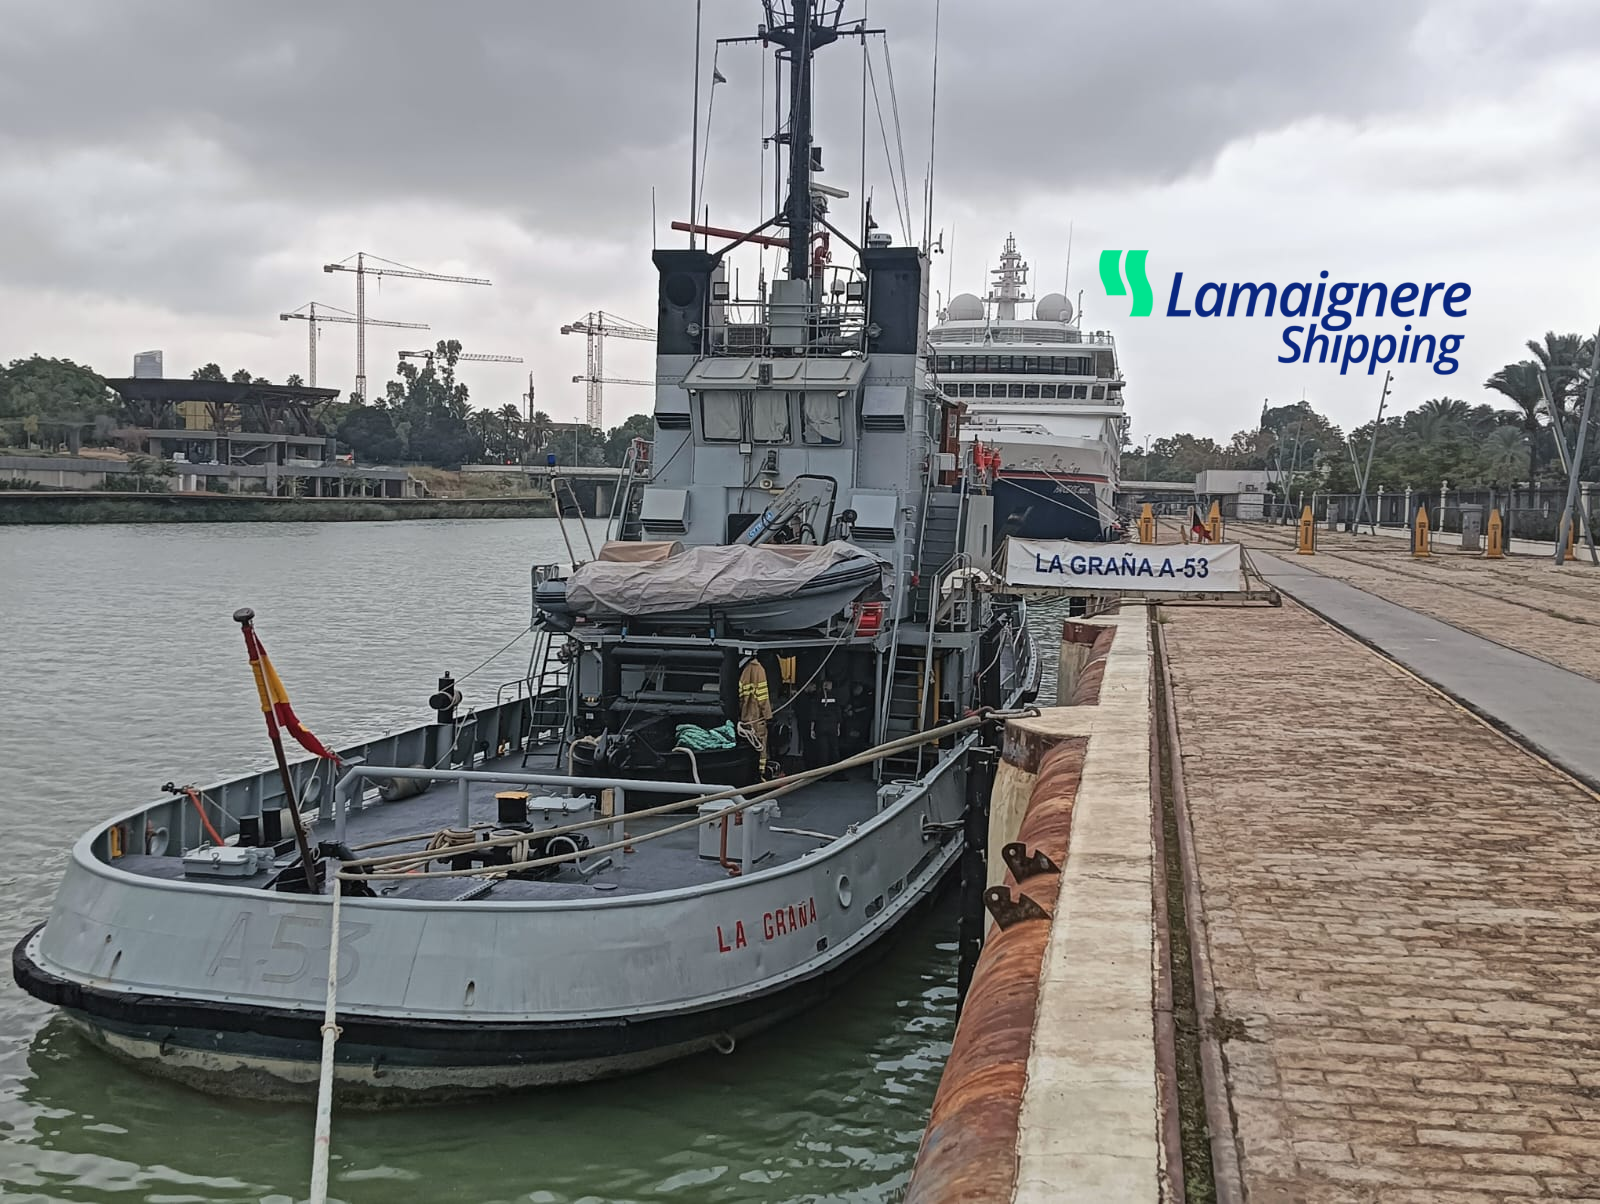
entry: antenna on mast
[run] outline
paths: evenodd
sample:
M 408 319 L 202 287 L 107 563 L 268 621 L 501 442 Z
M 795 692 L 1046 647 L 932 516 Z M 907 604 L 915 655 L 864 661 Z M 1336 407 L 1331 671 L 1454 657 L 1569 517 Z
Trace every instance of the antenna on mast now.
M 1070 270 L 1072 253 L 1073 231 L 1073 222 L 1069 221 L 1069 232 L 1066 259 L 1066 267 L 1063 293 L 1070 296 Z
M 692 114 L 690 190 L 689 219 L 689 249 L 695 249 L 695 232 L 693 227 L 698 201 L 698 164 L 699 114 L 698 109 L 700 74 L 700 57 L 702 34 L 702 0 L 696 0 L 694 35 L 695 41 L 693 62 Z
M 925 186 L 925 221 L 923 241 L 924 255 L 931 241 L 932 209 L 934 194 L 934 167 L 936 151 L 938 67 L 939 62 L 940 18 L 943 0 L 936 0 L 935 6 L 933 34 L 932 78 L 930 105 L 930 146 L 927 178 Z

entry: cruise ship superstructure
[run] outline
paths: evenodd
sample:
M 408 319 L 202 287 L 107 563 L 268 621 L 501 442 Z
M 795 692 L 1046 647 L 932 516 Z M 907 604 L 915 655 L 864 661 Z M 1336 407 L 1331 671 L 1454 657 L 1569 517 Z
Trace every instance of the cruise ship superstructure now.
M 1104 330 L 1085 330 L 1066 295 L 1053 292 L 1037 299 L 1027 294 L 1029 268 L 1009 235 L 987 297 L 966 293 L 953 296 L 929 334 L 938 386 L 945 397 L 964 406 L 963 440 L 981 443 L 999 455 L 994 484 L 997 534 L 1086 541 L 1113 539 L 1120 525 L 1114 503 L 1125 423 L 1122 376 L 1113 337 Z

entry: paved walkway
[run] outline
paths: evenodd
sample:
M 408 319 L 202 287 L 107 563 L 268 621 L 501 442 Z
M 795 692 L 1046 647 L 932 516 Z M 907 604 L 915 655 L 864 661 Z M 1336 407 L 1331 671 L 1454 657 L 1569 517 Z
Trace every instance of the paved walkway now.
M 1379 597 L 1293 561 L 1255 551 L 1252 557 L 1258 569 L 1272 584 L 1361 639 L 1376 646 L 1424 678 L 1463 700 L 1470 708 L 1518 736 L 1542 754 L 1600 790 L 1600 682 L 1560 668 Z
M 1211 1020 L 1222 1041 L 1249 1204 L 1511 1204 L 1516 1201 L 1600 1198 L 1600 978 L 1593 969 L 1600 900 L 1600 804 L 1587 792 L 1497 737 L 1460 709 L 1292 602 L 1280 609 L 1167 608 L 1165 614 L 1190 811 L 1220 1014 Z M 1317 596 L 1394 642 L 1393 613 L 1335 581 Z M 1406 626 L 1406 655 L 1430 655 L 1428 630 Z M 1286 584 L 1311 595 L 1312 585 L 1281 570 Z
M 1490 561 L 1471 553 L 1436 548 L 1433 557 L 1413 560 L 1405 546 L 1394 541 L 1321 533 L 1318 554 L 1310 557 L 1293 556 L 1293 531 L 1285 528 L 1235 524 L 1230 534 L 1252 548 L 1271 551 L 1299 567 L 1343 580 L 1361 589 L 1570 670 L 1600 681 L 1600 571 L 1586 562 L 1556 567 L 1549 560 L 1522 556 Z

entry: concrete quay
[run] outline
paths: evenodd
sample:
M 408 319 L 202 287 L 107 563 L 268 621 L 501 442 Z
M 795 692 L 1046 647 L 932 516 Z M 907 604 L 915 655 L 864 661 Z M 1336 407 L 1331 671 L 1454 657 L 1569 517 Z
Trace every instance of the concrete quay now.
M 1580 779 L 1599 774 L 1600 681 L 1516 648 L 1538 625 L 1521 618 L 1496 642 L 1436 616 L 1498 605 L 1565 625 L 1547 647 L 1569 661 L 1589 652 L 1592 576 L 1540 566 L 1401 560 L 1394 551 L 1342 550 L 1340 558 L 1255 555 L 1257 568 L 1287 596 L 1283 607 L 1125 603 L 1119 616 L 1073 624 L 1062 646 L 1062 705 L 1008 727 L 991 809 L 990 888 L 1037 903 L 1043 916 L 991 928 L 906 1199 L 910 1201 L 1219 1201 L 1224 1204 L 1479 1204 L 1600 1199 L 1600 981 L 1589 967 L 1600 911 L 1600 794 Z M 1032 873 L 999 852 L 1010 840 L 1051 857 L 1060 873 Z
M 1152 1204 L 1166 1198 L 1155 1010 L 1156 942 L 1152 897 L 1153 877 L 1149 627 L 1144 607 L 1127 606 L 1117 616 L 1070 626 L 1081 639 L 1065 639 L 1058 691 L 1067 705 L 1044 708 L 1036 718 L 1009 723 L 991 808 L 990 877 L 1007 896 L 1031 899 L 1049 918 L 1020 919 L 1002 929 L 992 922 L 907 1195 L 906 1201 L 1015 1201 L 1019 1204 Z M 1018 838 L 1029 852 L 1044 852 L 1058 869 L 1017 880 L 1014 870 L 999 874 L 1002 846 Z

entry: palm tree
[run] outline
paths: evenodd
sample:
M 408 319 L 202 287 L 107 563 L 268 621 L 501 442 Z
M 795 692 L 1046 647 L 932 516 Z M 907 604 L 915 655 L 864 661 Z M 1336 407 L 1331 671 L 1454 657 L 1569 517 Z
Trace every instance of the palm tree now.
M 1521 430 L 1512 426 L 1504 426 L 1493 431 L 1483 442 L 1479 451 L 1481 476 L 1490 481 L 1512 482 L 1522 478 L 1525 471 L 1530 471 L 1532 449 Z
M 553 431 L 553 421 L 545 411 L 535 411 L 528 425 L 528 439 L 532 451 L 536 453 L 542 450 L 546 445 Z
M 1522 412 L 1521 430 L 1528 436 L 1530 449 L 1529 478 L 1536 478 L 1538 470 L 1537 455 L 1538 439 L 1541 429 L 1538 413 L 1543 400 L 1538 377 L 1541 366 L 1540 361 L 1524 360 L 1504 367 L 1492 375 L 1485 383 L 1485 387 L 1498 392 L 1510 399 Z
M 509 403 L 501 406 L 497 414 L 504 430 L 503 443 L 503 451 L 506 456 L 521 459 L 526 449 L 525 438 L 525 427 L 520 410 L 515 404 Z
M 1577 333 L 1559 334 L 1547 330 L 1542 342 L 1529 339 L 1527 346 L 1545 372 L 1554 403 L 1564 422 L 1581 399 L 1581 387 L 1593 353 L 1593 340 Z
M 493 451 L 504 437 L 504 429 L 498 414 L 486 409 L 475 409 L 466 418 L 467 427 L 483 442 L 486 449 Z
M 1471 408 L 1465 401 L 1446 397 L 1423 401 L 1416 412 L 1424 417 L 1441 425 L 1465 424 L 1471 418 Z

